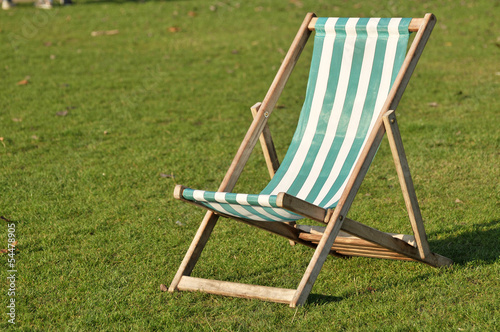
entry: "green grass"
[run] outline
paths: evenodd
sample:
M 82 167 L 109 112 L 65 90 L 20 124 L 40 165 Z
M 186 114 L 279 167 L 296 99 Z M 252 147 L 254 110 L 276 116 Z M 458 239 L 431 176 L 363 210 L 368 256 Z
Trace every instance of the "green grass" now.
M 16 224 L 16 328 L 23 330 L 154 330 L 183 331 L 312 330 L 492 331 L 498 328 L 500 295 L 499 131 L 499 46 L 498 1 L 409 1 L 387 4 L 370 1 L 149 1 L 145 2 L 77 0 L 74 6 L 41 11 L 26 3 L 0 14 L 0 138 L 0 215 Z M 398 110 L 399 122 L 432 250 L 456 261 L 452 268 L 436 269 L 421 264 L 357 258 L 346 260 L 328 258 L 304 308 L 290 309 L 286 305 L 184 292 L 173 294 L 161 292 L 158 286 L 170 283 L 203 216 L 203 211 L 174 200 L 171 194 L 176 183 L 202 189 L 217 189 L 251 121 L 249 107 L 263 98 L 304 16 L 310 10 L 322 16 L 401 16 L 420 17 L 427 12 L 434 12 L 439 20 Z M 301 246 L 290 247 L 285 240 L 228 220 L 221 220 L 192 275 L 282 287 L 296 287 L 313 251 Z M 384 141 L 349 216 L 388 231 L 410 232 L 388 145 Z M 307 47 L 270 121 L 279 156 L 284 156 L 304 94 L 311 48 Z M 267 181 L 267 172 L 258 147 L 236 189 L 257 193 Z M 0 329 L 8 329 L 8 257 L 2 253 Z M 0 248 L 7 248 L 8 222 L 1 221 Z M 117 35 L 91 36 L 92 31 L 120 30 Z M 28 85 L 16 85 L 28 76 Z

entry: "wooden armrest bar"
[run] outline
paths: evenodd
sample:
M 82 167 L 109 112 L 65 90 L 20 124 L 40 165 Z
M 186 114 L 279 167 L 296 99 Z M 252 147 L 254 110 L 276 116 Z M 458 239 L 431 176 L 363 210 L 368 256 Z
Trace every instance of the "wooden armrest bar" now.
M 279 207 L 284 208 L 288 210 L 309 218 L 316 220 L 320 222 L 326 223 L 325 219 L 327 215 L 327 210 L 323 208 L 317 206 L 313 204 L 283 192 L 282 192 L 277 195 L 277 203 L 276 203 Z

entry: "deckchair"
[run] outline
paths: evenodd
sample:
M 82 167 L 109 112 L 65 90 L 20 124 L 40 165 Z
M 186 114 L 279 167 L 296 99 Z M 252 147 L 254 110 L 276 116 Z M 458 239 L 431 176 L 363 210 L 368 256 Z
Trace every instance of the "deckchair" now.
M 287 303 L 292 307 L 304 304 L 328 255 L 341 256 L 359 256 L 418 261 L 436 267 L 453 264 L 451 260 L 430 251 L 420 211 L 395 115 L 395 111 L 435 23 L 435 16 L 427 13 L 424 18 L 320 18 L 309 12 L 303 22 L 265 98 L 251 108 L 254 119 L 222 183 L 216 192 L 197 190 L 178 185 L 174 189 L 174 197 L 208 210 L 168 291 L 186 290 Z M 294 243 L 302 244 L 316 249 L 296 290 L 190 277 L 191 273 L 220 216 L 231 218 L 282 236 Z M 412 229 L 414 235 L 388 234 L 347 218 L 350 207 L 385 133 L 388 138 Z M 283 161 L 279 163 L 267 122 L 309 36 L 315 30 L 315 39 L 306 96 L 295 133 Z M 239 194 L 232 191 L 256 143 L 260 138 L 271 180 L 259 194 Z M 301 225 L 296 222 L 305 218 L 324 223 L 325 227 Z M 410 32 L 416 32 L 410 47 L 408 45 Z

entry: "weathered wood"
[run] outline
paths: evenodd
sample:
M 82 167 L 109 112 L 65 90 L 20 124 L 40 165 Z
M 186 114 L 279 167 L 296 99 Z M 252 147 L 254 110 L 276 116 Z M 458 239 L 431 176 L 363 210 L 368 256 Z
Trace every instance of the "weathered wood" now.
M 370 248 L 374 250 L 381 250 L 386 251 L 390 250 L 372 242 L 353 236 L 343 236 L 340 234 L 345 233 L 341 231 L 337 237 L 335 241 L 333 246 L 357 247 Z M 319 242 L 323 234 L 313 234 L 304 232 L 299 234 L 299 238 L 308 241 L 315 243 Z M 391 234 L 385 233 L 389 235 Z
M 182 193 L 186 187 L 181 185 L 176 185 L 174 189 L 174 193 L 173 194 L 174 198 L 181 200 L 184 200 Z
M 340 214 L 341 209 L 334 211 L 331 219 L 325 229 L 325 231 L 314 253 L 301 281 L 293 298 L 290 304 L 290 307 L 295 307 L 299 305 L 303 305 L 307 299 L 311 290 L 324 263 L 339 232 L 343 222 L 343 218 Z
M 357 241 L 364 241 L 363 244 L 366 245 L 372 245 L 377 246 L 377 244 L 367 241 L 346 232 L 341 229 L 338 235 L 339 241 L 342 240 L 342 243 L 360 243 Z M 321 236 L 325 230 L 325 226 L 309 225 L 304 225 L 298 224 L 294 227 L 303 232 L 300 234 L 310 234 L 317 235 Z M 394 238 L 401 240 L 412 246 L 416 247 L 416 242 L 414 236 L 410 235 L 395 233 L 384 233 L 389 235 Z
M 413 18 L 410 22 L 408 30 L 411 32 L 415 32 L 419 30 L 424 20 L 422 19 L 424 18 Z M 318 18 L 313 18 L 309 24 L 308 27 L 309 30 L 313 31 L 315 30 L 315 26 L 317 19 Z
M 412 18 L 412 19 L 410 22 L 408 30 L 411 32 L 417 32 L 420 28 L 424 22 L 424 19 L 422 18 Z
M 421 258 L 424 259 L 430 252 L 430 250 L 417 198 L 407 160 L 401 136 L 394 111 L 392 110 L 385 114 L 383 118 L 386 131 L 398 176 L 411 225 L 414 233 Z
M 327 210 L 308 202 L 283 192 L 282 192 L 277 195 L 277 199 L 276 203 L 278 207 L 284 208 L 290 211 L 294 212 L 303 216 L 309 218 L 325 223 L 325 218 Z
M 346 245 L 333 243 L 335 244 L 332 246 L 332 250 L 339 251 L 348 251 L 346 252 L 365 254 L 367 253 L 375 255 L 380 254 L 380 255 L 400 257 L 404 255 L 402 255 L 391 251 L 385 248 L 379 246 L 375 247 L 371 246 L 366 247 L 358 245 Z
M 338 253 L 349 257 L 350 256 L 362 257 L 371 258 L 383 259 L 392 260 L 413 261 L 416 261 L 403 255 L 400 255 L 392 253 L 385 254 L 383 253 L 377 253 L 361 252 L 351 251 L 337 250 Z
M 416 238 L 410 235 L 386 233 L 370 227 L 345 217 L 342 228 L 332 246 L 331 250 L 343 255 L 352 255 L 345 251 L 340 250 L 339 246 L 350 246 L 368 250 L 371 248 L 385 248 L 389 252 L 394 252 L 394 254 L 387 254 L 386 256 L 402 257 L 400 259 L 404 256 L 411 260 L 419 261 L 435 267 L 446 266 L 453 264 L 452 260 L 443 256 L 431 252 L 425 259 L 422 259 L 416 247 Z M 319 241 L 324 233 L 325 228 L 321 226 L 297 225 L 296 228 L 303 232 L 299 234 L 300 239 L 315 243 Z M 366 257 L 376 257 L 372 255 L 363 255 Z
M 271 134 L 270 129 L 267 123 L 266 123 L 262 132 L 259 138 L 266 163 L 271 179 L 273 178 L 280 165 L 279 161 Z M 253 117 L 255 117 L 262 103 L 259 102 L 252 106 L 251 110 Z
M 342 226 L 342 230 L 362 239 L 369 241 L 391 250 L 397 253 L 422 262 L 435 267 L 451 265 L 453 261 L 447 258 L 431 252 L 424 258 L 421 257 L 417 248 L 400 239 L 392 236 L 386 233 L 370 227 L 350 219 L 344 217 L 344 222 Z
M 178 288 L 180 290 L 199 291 L 213 294 L 245 298 L 253 298 L 281 303 L 290 303 L 296 290 L 292 289 L 279 288 L 264 286 L 246 284 L 215 280 L 205 279 L 183 276 L 180 281 Z
M 348 234 L 342 231 L 340 231 L 333 244 L 331 250 L 339 254 L 347 256 L 354 256 L 373 257 L 387 259 L 410 260 L 414 260 L 410 258 L 373 243 Z M 314 243 L 318 243 L 321 239 L 322 233 L 313 230 L 312 234 L 305 232 L 299 234 L 299 238 Z M 413 237 L 401 234 L 388 234 L 394 237 L 401 237 L 399 238 L 408 237 L 413 238 Z

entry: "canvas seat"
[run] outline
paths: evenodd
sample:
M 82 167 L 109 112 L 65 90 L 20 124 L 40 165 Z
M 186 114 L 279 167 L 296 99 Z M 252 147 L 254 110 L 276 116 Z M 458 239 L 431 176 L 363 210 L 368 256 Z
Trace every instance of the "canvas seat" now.
M 252 108 L 254 120 L 218 191 L 206 191 L 177 186 L 174 193 L 175 198 L 209 209 L 169 290 L 195 290 L 242 297 L 254 297 L 289 304 L 293 307 L 304 303 L 328 254 L 344 256 L 360 256 L 420 261 L 435 266 L 449 265 L 452 261 L 430 251 L 395 117 L 395 110 L 435 22 L 435 17 L 430 13 L 421 19 L 399 18 L 317 18 L 312 13 L 307 15 L 266 97 Z M 296 291 L 194 278 L 189 276 L 219 216 L 229 217 L 263 229 L 316 249 L 309 266 Z M 376 230 L 346 217 L 348 210 L 380 144 L 385 132 L 387 132 L 414 235 L 390 234 Z M 277 158 L 267 121 L 309 35 L 314 30 L 316 34 L 306 94 L 296 130 L 287 152 L 281 164 Z M 231 193 L 256 142 L 260 138 L 271 179 L 269 183 L 259 194 Z M 299 225 L 295 222 L 305 217 L 325 223 L 326 227 Z M 408 37 L 413 30 L 417 33 L 407 53 Z

